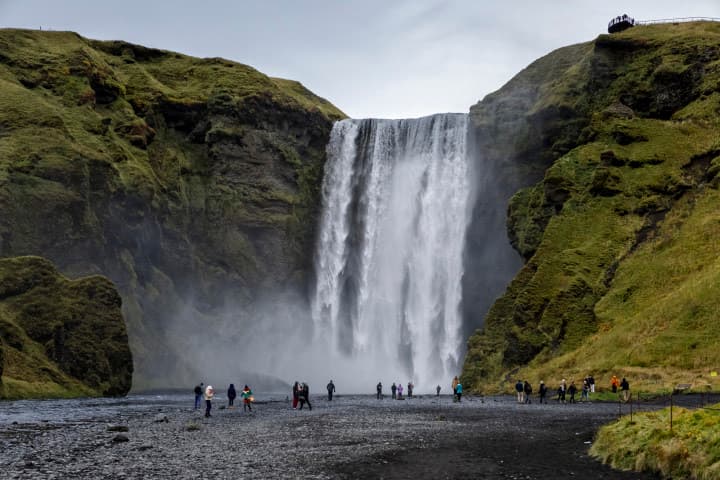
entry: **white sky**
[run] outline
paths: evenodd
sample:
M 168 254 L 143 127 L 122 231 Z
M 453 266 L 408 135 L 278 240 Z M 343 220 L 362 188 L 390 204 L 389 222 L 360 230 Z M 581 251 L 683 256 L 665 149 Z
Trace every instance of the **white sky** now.
M 407 118 L 448 111 L 466 112 L 473 103 L 501 86 L 530 62 L 561 46 L 591 40 L 605 31 L 609 19 L 624 12 L 638 19 L 699 16 L 720 17 L 720 0 L 648 0 L 628 1 L 606 0 L 507 0 L 503 2 L 484 0 L 255 0 L 176 0 L 172 1 L 134 0 L 0 0 L 0 26 L 76 31 L 87 38 L 118 39 L 202 57 L 222 57 L 248 64 L 267 74 L 297 80 L 317 94 L 323 96 L 352 117 Z

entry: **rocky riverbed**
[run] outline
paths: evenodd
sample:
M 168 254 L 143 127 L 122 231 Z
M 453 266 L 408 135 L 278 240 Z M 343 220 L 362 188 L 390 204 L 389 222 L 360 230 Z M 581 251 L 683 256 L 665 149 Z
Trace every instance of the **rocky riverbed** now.
M 0 403 L 0 469 L 3 478 L 17 479 L 40 478 L 294 478 L 462 478 L 521 479 L 572 477 L 587 479 L 632 479 L 653 477 L 615 471 L 589 458 L 586 453 L 597 427 L 617 417 L 619 405 L 610 403 L 518 405 L 512 397 L 468 398 L 458 405 L 448 396 L 425 396 L 399 401 L 363 396 L 338 396 L 330 402 L 320 396 L 312 397 L 313 410 L 293 410 L 283 396 L 258 396 L 252 414 L 239 409 L 221 409 L 222 399 L 215 401 L 211 419 L 192 409 L 192 395 L 133 395 L 123 399 L 101 399 L 9 402 Z

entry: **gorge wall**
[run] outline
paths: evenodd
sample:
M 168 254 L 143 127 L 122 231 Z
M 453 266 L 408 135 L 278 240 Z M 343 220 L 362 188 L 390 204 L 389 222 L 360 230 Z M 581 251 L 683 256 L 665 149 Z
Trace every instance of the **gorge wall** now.
M 46 32 L 0 29 L 0 252 L 1 256 L 41 255 L 52 260 L 64 274 L 74 277 L 101 273 L 113 280 L 124 298 L 123 308 L 135 361 L 135 386 L 194 384 L 210 364 L 196 354 L 215 339 L 228 340 L 224 326 L 233 324 L 237 333 L 247 329 L 253 301 L 288 291 L 304 291 L 311 275 L 311 257 L 325 149 L 333 121 L 345 116 L 333 106 L 292 81 L 270 78 L 249 67 L 221 59 L 200 59 L 125 43 L 92 41 L 68 32 Z
M 718 327 L 713 312 L 720 311 L 718 291 L 718 182 L 720 143 L 717 133 L 720 116 L 720 24 L 698 22 L 636 27 L 619 34 L 599 36 L 594 42 L 562 48 L 535 62 L 499 90 L 471 109 L 471 116 L 484 151 L 507 170 L 518 169 L 511 181 L 539 179 L 513 196 L 508 208 L 508 231 L 512 243 L 525 260 L 524 266 L 486 316 L 484 325 L 469 340 L 462 381 L 476 391 L 496 391 L 508 388 L 517 377 L 556 383 L 562 378 L 579 380 L 591 373 L 603 384 L 611 374 L 629 376 L 637 389 L 668 389 L 678 382 L 711 383 L 710 372 L 720 359 L 713 343 Z

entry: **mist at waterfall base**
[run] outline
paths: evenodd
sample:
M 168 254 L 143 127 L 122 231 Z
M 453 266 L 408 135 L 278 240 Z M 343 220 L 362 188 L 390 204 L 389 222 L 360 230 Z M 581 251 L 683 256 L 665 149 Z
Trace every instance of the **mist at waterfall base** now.
M 331 378 L 340 393 L 373 393 L 379 380 L 388 394 L 391 383 L 414 383 L 417 393 L 434 392 L 438 384 L 446 393 L 454 375 L 459 375 L 465 345 L 461 308 L 465 242 L 475 197 L 473 168 L 467 153 L 467 114 L 441 114 L 410 120 L 344 120 L 336 123 L 331 134 L 322 190 L 322 209 L 314 258 L 316 283 L 305 291 L 268 292 L 251 306 L 228 308 L 220 315 L 214 314 L 203 319 L 208 331 L 197 333 L 197 313 L 195 309 L 179 315 L 174 343 L 182 356 L 192 359 L 191 369 L 198 380 L 219 384 L 259 382 L 255 389 L 275 390 L 289 387 L 295 381 L 308 382 L 315 393 L 322 392 Z M 184 330 L 195 334 L 176 334 Z

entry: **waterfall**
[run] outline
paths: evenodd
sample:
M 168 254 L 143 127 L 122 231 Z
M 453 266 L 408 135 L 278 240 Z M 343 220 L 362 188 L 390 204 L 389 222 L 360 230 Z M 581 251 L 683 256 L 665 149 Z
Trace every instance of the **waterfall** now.
M 328 156 L 322 190 L 323 208 L 315 258 L 316 282 L 312 311 L 316 335 L 338 359 L 350 359 L 361 364 L 370 378 L 384 379 L 384 383 L 413 381 L 420 389 L 428 391 L 439 383 L 445 386 L 458 371 L 462 348 L 460 303 L 462 299 L 463 254 L 471 207 L 471 172 L 466 150 L 468 117 L 464 114 L 441 114 L 412 120 L 344 120 L 334 124 L 327 150 Z

